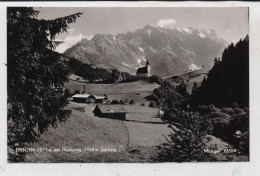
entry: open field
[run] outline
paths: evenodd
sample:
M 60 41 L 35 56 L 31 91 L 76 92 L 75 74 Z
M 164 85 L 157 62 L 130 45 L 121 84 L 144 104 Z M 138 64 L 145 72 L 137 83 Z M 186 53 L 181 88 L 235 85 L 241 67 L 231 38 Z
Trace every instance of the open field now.
M 70 148 L 81 151 L 44 152 L 28 154 L 26 158 L 27 162 L 111 162 L 156 162 L 152 159 L 157 155 L 159 149 L 156 147 L 167 142 L 166 137 L 172 132 L 168 125 L 157 116 L 158 109 L 148 107 L 149 101 L 143 99 L 160 85 L 152 83 L 148 83 L 144 81 L 140 81 L 129 83 L 103 84 L 85 84 L 74 81 L 71 81 L 66 85 L 71 91 L 85 85 L 87 91 L 96 94 L 107 94 L 110 100 L 116 99 L 120 100 L 125 98 L 134 99 L 136 103 L 135 105 L 124 105 L 127 111 L 126 120 L 124 121 L 112 119 L 102 118 L 94 116 L 93 111 L 96 105 L 90 104 L 70 102 L 69 107 L 72 111 L 71 115 L 65 123 L 58 124 L 57 128 L 51 128 L 40 137 L 38 141 L 33 147 L 39 147 L 51 149 L 58 149 L 62 150 L 62 147 Z M 191 82 L 201 78 L 205 73 L 200 71 L 190 74 L 181 75 L 176 79 L 190 79 Z M 208 144 L 208 146 L 217 144 L 220 149 L 227 144 L 216 137 L 211 136 L 212 140 Z M 104 148 L 114 151 L 102 151 Z M 141 106 L 142 102 L 146 106 Z
M 130 146 L 149 146 L 147 147 L 157 146 L 159 145 L 167 142 L 165 138 L 167 136 L 170 134 L 170 130 L 167 126 L 166 124 L 157 124 L 141 122 L 127 122 L 127 121 L 123 123 L 127 126 L 127 127 L 129 131 L 130 141 Z
M 72 93 L 73 92 L 76 90 L 84 91 L 83 90 L 83 88 L 85 84 L 87 94 L 89 92 L 90 92 L 94 94 L 113 94 L 137 92 L 147 92 L 152 91 L 156 88 L 160 86 L 159 85 L 155 83 L 150 83 L 143 81 L 139 81 L 127 83 L 117 83 L 109 84 L 89 83 L 83 83 L 75 81 L 71 81 L 66 84 L 65 87 L 69 89 Z
M 34 147 L 50 148 L 53 149 L 57 148 L 62 149 L 62 147 L 71 148 L 79 148 L 83 150 L 85 148 L 96 148 L 100 149 L 100 147 L 111 148 L 115 148 L 119 151 L 124 148 L 129 144 L 129 138 L 128 131 L 125 125 L 120 121 L 108 119 L 92 118 L 94 117 L 87 116 L 85 112 L 80 112 L 73 110 L 70 118 L 64 123 L 60 123 L 57 128 L 51 128 L 40 137 L 38 143 Z M 35 153 L 31 155 L 28 155 L 27 160 L 31 162 L 48 162 L 75 161 L 75 162 L 79 161 L 84 160 L 84 162 L 88 162 L 87 160 L 85 161 L 84 158 L 88 158 L 91 152 L 54 152 L 50 153 L 43 152 L 41 153 Z
M 71 102 L 69 106 L 72 110 L 72 114 L 66 122 L 58 124 L 57 128 L 51 128 L 40 137 L 38 141 L 33 147 L 35 148 L 39 147 L 53 149 L 62 149 L 62 147 L 80 149 L 82 151 L 50 152 L 29 153 L 26 157 L 26 162 L 83 162 L 87 163 L 96 162 L 155 162 L 154 159 L 157 155 L 159 149 L 156 147 L 166 142 L 166 137 L 172 132 L 168 126 L 159 118 L 157 118 L 157 109 L 155 108 L 144 107 L 133 105 L 124 105 L 128 112 L 127 117 L 125 121 L 96 117 L 92 112 L 95 106 L 94 104 L 82 104 Z M 209 136 L 213 139 L 208 144 L 208 146 L 217 144 L 220 149 L 227 144 L 214 136 Z M 102 148 L 116 150 L 116 152 L 112 151 L 102 151 Z M 85 151 L 84 148 L 89 148 L 96 151 Z M 226 160 L 226 156 L 220 155 L 220 159 Z
M 145 106 L 149 106 L 149 102 L 144 99 L 147 96 L 151 94 L 154 89 L 159 87 L 159 85 L 155 83 L 151 83 L 144 81 L 139 81 L 127 83 L 123 83 L 105 84 L 83 83 L 75 81 L 70 81 L 64 86 L 67 88 L 73 93 L 76 90 L 80 90 L 81 93 L 84 89 L 84 85 L 86 89 L 85 92 L 87 93 L 91 92 L 93 94 L 105 94 L 107 95 L 109 100 L 116 100 L 114 99 L 120 100 L 129 99 L 129 100 L 133 99 L 137 105 L 145 104 Z
M 52 152 L 32 153 L 28 155 L 26 161 L 29 162 L 151 162 L 151 156 L 155 155 L 157 150 L 156 146 L 166 141 L 165 140 L 165 136 L 169 134 L 169 130 L 166 124 L 163 124 L 159 118 L 156 118 L 157 109 L 146 107 L 142 109 L 140 106 L 125 106 L 129 112 L 127 115 L 127 121 L 114 120 L 110 119 L 95 117 L 92 112 L 95 106 L 95 105 L 78 104 L 71 101 L 70 106 L 73 109 L 70 118 L 64 123 L 58 124 L 57 128 L 51 128 L 40 137 L 38 142 L 33 147 L 37 148 L 38 147 L 54 149 L 57 148 L 62 149 L 62 147 L 83 149 L 81 152 Z M 101 147 L 112 149 L 116 149 L 116 152 L 101 152 Z M 95 152 L 84 151 L 84 148 L 94 148 L 100 150 Z

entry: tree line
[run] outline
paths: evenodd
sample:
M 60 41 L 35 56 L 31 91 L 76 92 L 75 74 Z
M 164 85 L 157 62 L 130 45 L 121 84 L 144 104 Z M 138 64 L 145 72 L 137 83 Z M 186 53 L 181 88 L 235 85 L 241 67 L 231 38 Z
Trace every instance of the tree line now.
M 208 76 L 203 79 L 202 84 L 199 88 L 194 87 L 191 99 L 191 103 L 196 104 L 213 104 L 220 107 L 228 106 L 232 106 L 234 103 L 239 105 L 241 107 L 249 107 L 249 38 L 247 35 L 244 39 L 239 41 L 236 45 L 232 44 L 227 47 L 224 51 L 221 58 L 215 58 L 213 68 L 209 71 Z

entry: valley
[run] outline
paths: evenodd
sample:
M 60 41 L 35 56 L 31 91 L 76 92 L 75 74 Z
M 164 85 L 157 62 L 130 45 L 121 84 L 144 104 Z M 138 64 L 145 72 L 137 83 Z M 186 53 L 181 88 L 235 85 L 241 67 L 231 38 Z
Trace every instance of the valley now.
M 75 152 L 71 151 L 63 152 L 40 152 L 26 155 L 26 162 L 82 162 L 86 163 L 99 162 L 155 162 L 153 157 L 156 157 L 159 149 L 157 147 L 168 141 L 166 139 L 172 132 L 168 125 L 158 117 L 158 108 L 154 108 L 148 107 L 149 103 L 144 97 L 151 94 L 154 89 L 160 86 L 155 83 L 151 83 L 141 80 L 135 82 L 127 83 L 101 84 L 93 84 L 71 81 L 64 86 L 72 92 L 76 90 L 83 91 L 85 85 L 86 92 L 90 92 L 96 94 L 107 94 L 109 99 L 121 99 L 130 98 L 135 101 L 135 105 L 123 105 L 127 110 L 127 117 L 125 121 L 117 120 L 106 118 L 101 118 L 94 116 L 93 111 L 96 105 L 94 104 L 76 103 L 70 100 L 69 107 L 72 112 L 70 117 L 66 122 L 58 124 L 57 128 L 51 128 L 40 137 L 38 142 L 33 147 L 35 148 L 40 147 L 52 149 L 52 150 L 64 147 L 74 149 L 81 149 L 81 152 Z M 192 78 L 188 74 L 178 75 L 184 82 L 188 79 L 195 79 L 198 81 L 202 81 L 200 73 L 204 71 L 197 71 L 192 74 Z M 216 144 L 221 148 L 227 144 L 221 140 L 212 136 L 213 141 L 210 141 L 209 145 Z M 102 152 L 101 148 L 116 150 L 116 152 Z M 97 151 L 84 151 L 84 148 L 99 150 Z M 176 86 L 179 82 L 174 79 Z

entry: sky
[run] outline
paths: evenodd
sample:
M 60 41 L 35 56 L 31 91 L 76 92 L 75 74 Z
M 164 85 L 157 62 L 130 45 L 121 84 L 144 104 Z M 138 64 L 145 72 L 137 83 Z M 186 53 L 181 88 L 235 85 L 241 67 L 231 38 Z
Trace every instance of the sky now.
M 74 8 L 62 7 L 45 7 L 43 8 L 33 8 L 36 10 L 40 11 L 38 18 L 41 19 L 53 19 L 73 14 L 79 12 L 83 12 L 82 16 L 77 19 L 76 23 L 70 24 L 69 27 L 68 33 L 59 34 L 56 38 L 58 40 L 62 40 L 64 43 L 59 46 L 55 51 L 63 52 L 75 44 L 83 38 L 91 39 L 96 34 L 110 34 L 114 35 L 129 32 L 133 32 L 138 29 L 140 29 L 147 25 L 158 26 L 164 28 L 184 28 L 191 27 L 197 29 L 215 30 L 218 35 L 227 41 L 235 43 L 240 39 L 245 37 L 249 33 L 248 14 L 248 8 L 242 7 L 84 7 L 86 8 L 78 7 Z

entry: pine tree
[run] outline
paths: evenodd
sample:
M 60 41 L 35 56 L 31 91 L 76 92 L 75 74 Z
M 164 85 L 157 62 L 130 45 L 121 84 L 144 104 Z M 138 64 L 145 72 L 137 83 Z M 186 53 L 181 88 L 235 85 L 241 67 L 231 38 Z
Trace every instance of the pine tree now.
M 158 160 L 166 162 L 183 162 L 206 161 L 211 161 L 215 159 L 215 158 L 208 154 L 203 152 L 206 147 L 206 136 L 212 129 L 211 125 L 209 121 L 206 117 L 201 116 L 198 112 L 191 112 L 183 111 L 178 113 L 178 118 L 182 120 L 180 123 L 175 123 L 174 126 L 170 125 L 168 126 L 172 129 L 172 133 L 167 139 L 167 143 L 160 147 L 159 146 L 160 151 L 158 155 Z
M 17 7 L 7 8 L 7 34 L 8 40 L 7 47 L 7 62 L 8 106 L 8 147 L 21 146 L 25 146 L 36 140 L 38 135 L 46 131 L 49 126 L 56 126 L 58 121 L 64 121 L 68 117 L 69 113 L 63 109 L 68 102 L 64 94 L 63 87 L 68 78 L 69 69 L 62 59 L 60 55 L 52 50 L 61 43 L 54 40 L 58 33 L 67 32 L 68 24 L 74 23 L 81 13 L 77 13 L 69 16 L 52 20 L 40 20 L 36 18 L 39 12 L 31 8 L 24 7 L 20 8 Z
M 192 93 L 196 92 L 198 88 L 198 86 L 196 82 L 194 82 L 193 85 L 192 89 Z

